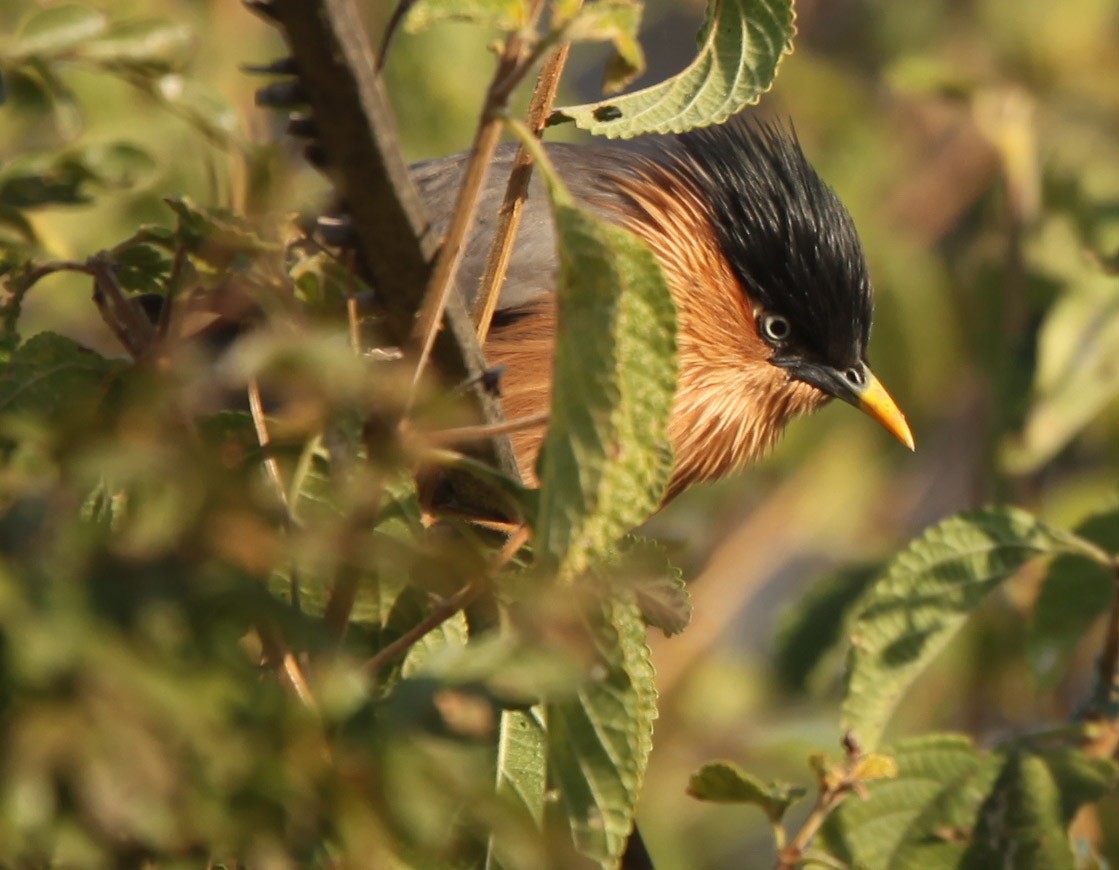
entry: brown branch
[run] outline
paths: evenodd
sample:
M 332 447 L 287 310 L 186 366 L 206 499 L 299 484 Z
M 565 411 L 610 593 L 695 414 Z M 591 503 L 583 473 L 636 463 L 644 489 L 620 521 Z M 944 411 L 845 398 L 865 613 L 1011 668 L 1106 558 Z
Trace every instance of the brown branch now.
M 462 183 L 449 226 L 431 277 L 413 334 L 413 341 L 419 343 L 419 354 L 414 375 L 412 395 L 408 403 L 410 407 L 428 361 L 449 298 L 453 292 L 467 237 L 474 223 L 479 200 L 487 178 L 503 125 L 502 117 L 509 95 L 527 69 L 522 63 L 527 41 L 518 34 L 509 34 L 485 98 L 479 124 L 465 169 Z M 533 28 L 543 6 L 542 0 L 534 0 L 530 9 L 526 33 Z
M 520 225 L 534 163 L 533 158 L 523 144 L 518 147 L 508 181 L 494 237 L 487 259 L 478 297 L 472 313 L 479 342 L 485 343 L 507 274 L 515 239 Z M 535 137 L 539 139 L 546 125 L 570 49 L 570 42 L 564 42 L 554 48 L 542 68 L 530 103 L 527 126 Z
M 439 242 L 434 235 L 399 149 L 394 119 L 374 66 L 373 54 L 351 0 L 272 0 L 263 11 L 280 25 L 300 71 L 300 79 L 312 108 L 319 136 L 330 162 L 332 178 L 349 212 L 365 266 L 385 312 L 384 323 L 389 340 L 401 347 L 409 347 L 416 312 L 420 309 Z M 470 394 L 484 421 L 499 422 L 502 418 L 499 400 L 485 391 L 480 378 L 486 364 L 462 300 L 452 293 L 447 301 L 444 324 L 435 341 L 432 358 L 446 384 L 478 379 Z M 507 438 L 490 441 L 484 457 L 510 474 L 516 473 L 516 461 Z

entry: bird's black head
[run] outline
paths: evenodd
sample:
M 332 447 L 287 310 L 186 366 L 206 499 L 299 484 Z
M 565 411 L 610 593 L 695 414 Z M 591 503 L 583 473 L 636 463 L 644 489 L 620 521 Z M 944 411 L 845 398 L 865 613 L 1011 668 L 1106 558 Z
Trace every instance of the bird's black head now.
M 718 245 L 739 285 L 733 292 L 744 292 L 753 310 L 758 335 L 771 351 L 769 362 L 786 370 L 789 376 L 868 412 L 911 448 L 913 438 L 900 411 L 867 366 L 866 358 L 873 308 L 867 266 L 852 219 L 832 189 L 815 173 L 794 135 L 779 127 L 738 116 L 725 124 L 678 135 L 653 158 L 665 181 L 688 186 L 708 217 Z
M 864 363 L 872 316 L 872 298 L 865 259 L 852 219 L 834 192 L 816 173 L 793 136 L 779 127 L 738 117 L 725 124 L 680 135 L 667 155 L 673 171 L 693 185 L 710 210 L 714 231 L 736 277 L 759 311 L 758 334 L 774 348 L 774 363 L 794 366 L 797 361 L 821 363 L 841 372 Z

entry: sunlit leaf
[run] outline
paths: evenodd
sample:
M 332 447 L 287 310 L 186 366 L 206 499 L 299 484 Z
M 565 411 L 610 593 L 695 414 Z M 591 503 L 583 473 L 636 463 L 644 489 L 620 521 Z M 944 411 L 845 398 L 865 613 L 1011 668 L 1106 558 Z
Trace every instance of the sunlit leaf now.
M 125 68 L 136 69 L 150 73 L 173 72 L 184 67 L 191 58 L 196 46 L 193 29 L 188 25 L 163 21 L 135 21 L 114 25 L 106 34 L 82 47 L 81 53 L 82 57 L 113 69 Z
M 623 88 L 643 71 L 645 66 L 644 56 L 637 39 L 643 6 L 633 0 L 599 0 L 585 4 L 569 21 L 563 22 L 562 33 L 564 38 L 573 42 L 586 41 L 611 42 L 616 53 L 608 64 L 604 89 L 606 93 L 613 93 Z
M 1027 652 L 1036 677 L 1044 686 L 1051 686 L 1064 675 L 1069 656 L 1091 628 L 1107 611 L 1116 593 L 1114 571 L 1100 563 L 1062 554 L 1054 559 L 1048 567 L 1030 619 Z M 1091 516 L 1074 529 L 1076 534 L 1095 543 L 1108 552 L 1119 553 L 1119 508 L 1113 505 Z
M 619 584 L 631 590 L 646 623 L 659 629 L 668 637 L 683 631 L 690 622 L 693 610 L 690 595 L 682 572 L 670 563 L 666 549 L 659 541 L 634 535 L 626 535 L 612 551 L 606 561 L 592 569 L 592 582 L 603 584 Z
M 54 56 L 59 55 L 103 33 L 108 26 L 108 18 L 101 12 L 88 7 L 74 4 L 65 4 L 47 8 L 33 15 L 24 22 L 14 39 L 0 49 L 0 56 L 12 61 L 19 60 L 32 56 Z
M 643 621 L 635 605 L 615 601 L 607 604 L 603 622 L 591 627 L 599 661 L 592 669 L 591 677 L 574 700 L 547 704 L 549 778 L 559 788 L 577 849 L 602 867 L 614 867 L 623 851 L 632 826 L 638 798 L 652 744 L 653 721 L 656 716 L 656 692 Z
M 1018 473 L 1033 471 L 1049 460 L 1098 415 L 1103 408 L 1119 394 L 1119 368 L 1113 364 L 1119 352 L 1119 285 L 1113 278 L 1096 278 L 1087 286 L 1062 295 L 1047 312 L 1040 334 L 1034 399 L 1020 438 L 1008 449 L 1007 464 Z
M 550 425 L 539 464 L 540 492 L 538 552 L 555 560 L 564 576 L 580 575 L 596 556 L 604 556 L 614 542 L 649 516 L 659 504 L 670 472 L 667 426 L 676 380 L 674 303 L 651 250 L 629 233 L 600 221 L 578 209 L 561 203 L 556 205 L 556 223 L 560 240 L 559 321 Z
M 730 762 L 719 761 L 707 763 L 690 777 L 687 793 L 700 800 L 722 803 L 744 803 L 757 805 L 772 822 L 780 822 L 789 806 L 806 795 L 806 788 L 782 783 L 766 783 Z
M 515 32 L 526 25 L 528 17 L 528 7 L 525 0 L 417 0 L 410 7 L 403 20 L 404 29 L 410 33 L 417 33 L 443 21 L 450 20 L 460 20 L 508 32 Z
M 1014 508 L 992 508 L 953 516 L 925 532 L 887 565 L 885 574 L 868 589 L 859 605 L 852 631 L 843 713 L 844 728 L 853 730 L 864 747 L 875 747 L 889 718 L 907 688 L 963 624 L 967 617 L 994 588 L 1028 561 L 1041 555 L 1063 553 L 1098 556 L 1089 545 L 1072 536 L 1049 528 L 1025 512 Z
M 1104 759 L 1088 759 L 1073 750 L 1062 750 L 1056 758 L 1013 750 L 1005 758 L 998 779 L 980 811 L 972 842 L 960 866 L 970 870 L 983 870 L 999 863 L 1012 853 L 1015 867 L 1072 870 L 1077 866 L 1066 829 L 1081 804 L 1097 800 L 1113 788 L 1116 780 L 1116 765 Z
M 615 138 L 628 138 L 646 133 L 670 133 L 722 122 L 756 100 L 770 87 L 782 57 L 791 50 L 794 15 L 791 0 L 709 0 L 705 22 L 699 34 L 699 53 L 688 68 L 668 80 L 636 92 L 604 101 L 557 109 L 552 122 L 570 120 L 594 134 Z
M 889 867 L 895 870 L 946 870 L 958 867 L 978 820 L 979 809 L 999 774 L 999 760 L 994 754 L 978 752 L 967 738 L 951 735 L 931 735 L 902 742 L 889 750 L 897 765 L 897 776 L 866 784 L 867 799 L 848 798 L 826 821 L 820 836 L 825 850 L 849 866 L 863 868 Z

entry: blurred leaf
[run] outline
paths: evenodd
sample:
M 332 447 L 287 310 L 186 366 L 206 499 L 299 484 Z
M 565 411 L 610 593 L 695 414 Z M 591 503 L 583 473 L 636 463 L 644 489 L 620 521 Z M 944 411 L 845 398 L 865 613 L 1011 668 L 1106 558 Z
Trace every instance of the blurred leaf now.
M 813 674 L 826 660 L 830 662 L 841 643 L 845 646 L 846 636 L 844 629 L 852 617 L 852 608 L 881 570 L 882 565 L 866 565 L 846 569 L 816 582 L 780 616 L 774 641 L 774 668 L 779 679 L 788 689 L 802 691 L 807 687 Z M 840 671 L 836 668 L 835 675 L 830 678 L 833 683 Z
M 693 611 L 690 595 L 682 571 L 671 564 L 666 548 L 659 541 L 634 535 L 627 535 L 616 546 L 607 561 L 591 568 L 595 583 L 621 585 L 631 590 L 643 617 L 648 625 L 659 628 L 667 638 L 683 631 L 690 622 Z
M 224 210 L 209 210 L 197 206 L 186 197 L 167 197 L 163 200 L 179 218 L 180 239 L 191 253 L 216 269 L 233 269 L 244 268 L 255 260 L 258 255 L 279 251 L 279 245 L 262 239 L 246 221 Z
M 525 0 L 416 0 L 409 8 L 403 22 L 404 30 L 409 33 L 417 33 L 443 21 L 450 20 L 460 20 L 507 32 L 517 32 L 527 24 L 528 10 Z
M 645 69 L 644 56 L 637 39 L 643 8 L 641 4 L 632 0 L 598 0 L 586 4 L 578 10 L 570 20 L 555 23 L 562 27 L 562 38 L 571 42 L 590 41 L 611 42 L 616 53 L 608 62 L 604 87 L 605 93 L 614 93 L 625 87 Z
M 1018 474 L 1032 472 L 1048 461 L 1098 415 L 1103 408 L 1119 394 L 1119 367 L 1114 364 L 1119 355 L 1119 283 L 1107 278 L 1106 287 L 1084 288 L 1063 294 L 1048 311 L 1041 329 L 1034 399 L 1019 441 L 1011 446 L 1007 455 L 1007 465 Z
M 182 69 L 190 60 L 196 48 L 193 29 L 188 25 L 163 21 L 133 21 L 113 25 L 106 34 L 82 47 L 81 56 L 111 69 L 136 69 L 149 73 L 167 73 Z
M 780 822 L 791 805 L 806 795 L 805 788 L 783 783 L 764 783 L 759 779 L 747 773 L 731 762 L 718 761 L 707 763 L 691 776 L 687 791 L 689 795 L 701 800 L 722 803 L 745 803 L 757 805 L 772 823 Z
M 151 84 L 151 93 L 171 111 L 183 118 L 202 133 L 219 144 L 234 144 L 239 126 L 239 118 L 237 112 L 219 93 L 197 80 L 172 73 L 162 76 Z
M 0 207 L 22 209 L 58 204 L 63 205 L 80 204 L 89 201 L 92 188 L 126 188 L 141 182 L 154 167 L 154 162 L 146 151 L 126 142 L 111 142 L 70 149 L 57 153 L 29 154 L 6 163 L 0 170 Z
M 52 333 L 39 333 L 16 349 L 9 362 L 0 369 L 0 413 L 28 413 L 40 416 L 72 415 L 82 409 L 89 411 L 102 399 L 113 380 L 130 366 L 126 361 L 107 359 L 62 336 Z
M 610 100 L 558 109 L 553 115 L 552 123 L 569 119 L 594 134 L 615 138 L 629 138 L 646 133 L 676 133 L 697 127 L 720 123 L 756 100 L 770 87 L 782 57 L 791 51 L 794 15 L 791 0 L 709 0 L 705 22 L 698 36 L 700 51 L 693 63 L 678 75 L 651 87 Z
M 0 50 L 0 55 L 10 62 L 19 61 L 31 56 L 57 56 L 103 33 L 108 28 L 108 19 L 103 13 L 85 6 L 65 4 L 47 8 L 33 15 L 24 22 L 13 40 Z
M 527 710 L 506 710 L 502 712 L 499 728 L 497 765 L 497 794 L 507 798 L 512 806 L 524 811 L 537 827 L 543 824 L 547 778 L 547 756 L 548 736 L 544 719 L 545 711 L 543 705 Z M 504 865 L 501 859 L 504 844 L 496 834 L 487 845 L 486 870 Z
M 122 287 L 134 292 L 163 293 L 166 289 L 165 282 L 171 270 L 171 260 L 164 252 L 148 244 L 137 244 L 128 246 L 114 253 L 114 272 Z
M 853 730 L 864 747 L 875 748 L 889 718 L 907 688 L 951 638 L 988 593 L 1028 561 L 1043 554 L 1069 553 L 1098 557 L 1089 544 L 1070 535 L 1049 528 L 1024 511 L 1006 506 L 955 515 L 922 534 L 888 564 L 885 575 L 869 588 L 860 603 L 852 633 L 842 714 L 844 730 Z
M 560 245 L 558 329 L 550 424 L 539 463 L 540 499 L 537 538 L 538 552 L 555 560 L 562 576 L 578 576 L 627 532 L 645 520 L 659 505 L 670 473 L 667 426 L 675 389 L 676 372 L 674 303 L 660 268 L 648 247 L 628 233 L 567 204 L 556 203 L 555 213 Z
M 852 867 L 902 870 L 947 870 L 957 868 L 968 846 L 979 817 L 980 808 L 999 773 L 999 760 L 996 754 L 977 752 L 969 739 L 952 735 L 930 735 L 903 741 L 889 750 L 898 767 L 896 777 L 867 783 L 865 800 L 846 799 L 826 820 L 821 830 L 820 845 L 830 854 Z
M 1095 562 L 1061 554 L 1049 565 L 1030 619 L 1027 652 L 1036 678 L 1045 686 L 1052 687 L 1064 673 L 1070 654 L 1091 628 L 1108 611 L 1116 591 L 1113 570 Z M 1113 505 L 1088 518 L 1076 527 L 1075 534 L 1096 544 L 1111 553 L 1119 553 L 1119 506 Z
M 1039 755 L 1012 749 L 1003 760 L 1002 769 L 992 791 L 981 809 L 970 847 L 961 863 L 968 870 L 980 870 L 1003 863 L 1007 855 L 1014 855 L 1014 867 L 1053 870 L 1073 870 L 1076 865 L 1066 829 L 1082 804 L 1096 801 L 1114 787 L 1117 774 L 1115 762 L 1089 758 L 1069 748 L 1054 754 Z
M 559 787 L 577 849 L 602 867 L 614 867 L 624 851 L 634 820 L 637 802 L 652 745 L 653 720 L 657 717 L 654 674 L 645 640 L 645 626 L 636 606 L 616 600 L 606 603 L 601 622 L 590 627 L 598 660 L 575 700 L 547 704 L 549 780 Z

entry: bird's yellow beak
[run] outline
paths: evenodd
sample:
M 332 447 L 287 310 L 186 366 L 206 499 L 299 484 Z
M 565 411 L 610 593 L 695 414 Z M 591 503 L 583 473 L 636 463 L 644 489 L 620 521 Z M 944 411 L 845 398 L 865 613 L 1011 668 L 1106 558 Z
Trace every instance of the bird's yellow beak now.
M 867 369 L 865 373 L 866 382 L 861 388 L 853 391 L 857 401 L 851 403 L 877 421 L 889 432 L 911 450 L 915 450 L 915 443 L 912 433 L 904 415 L 894 400 L 874 374 Z

